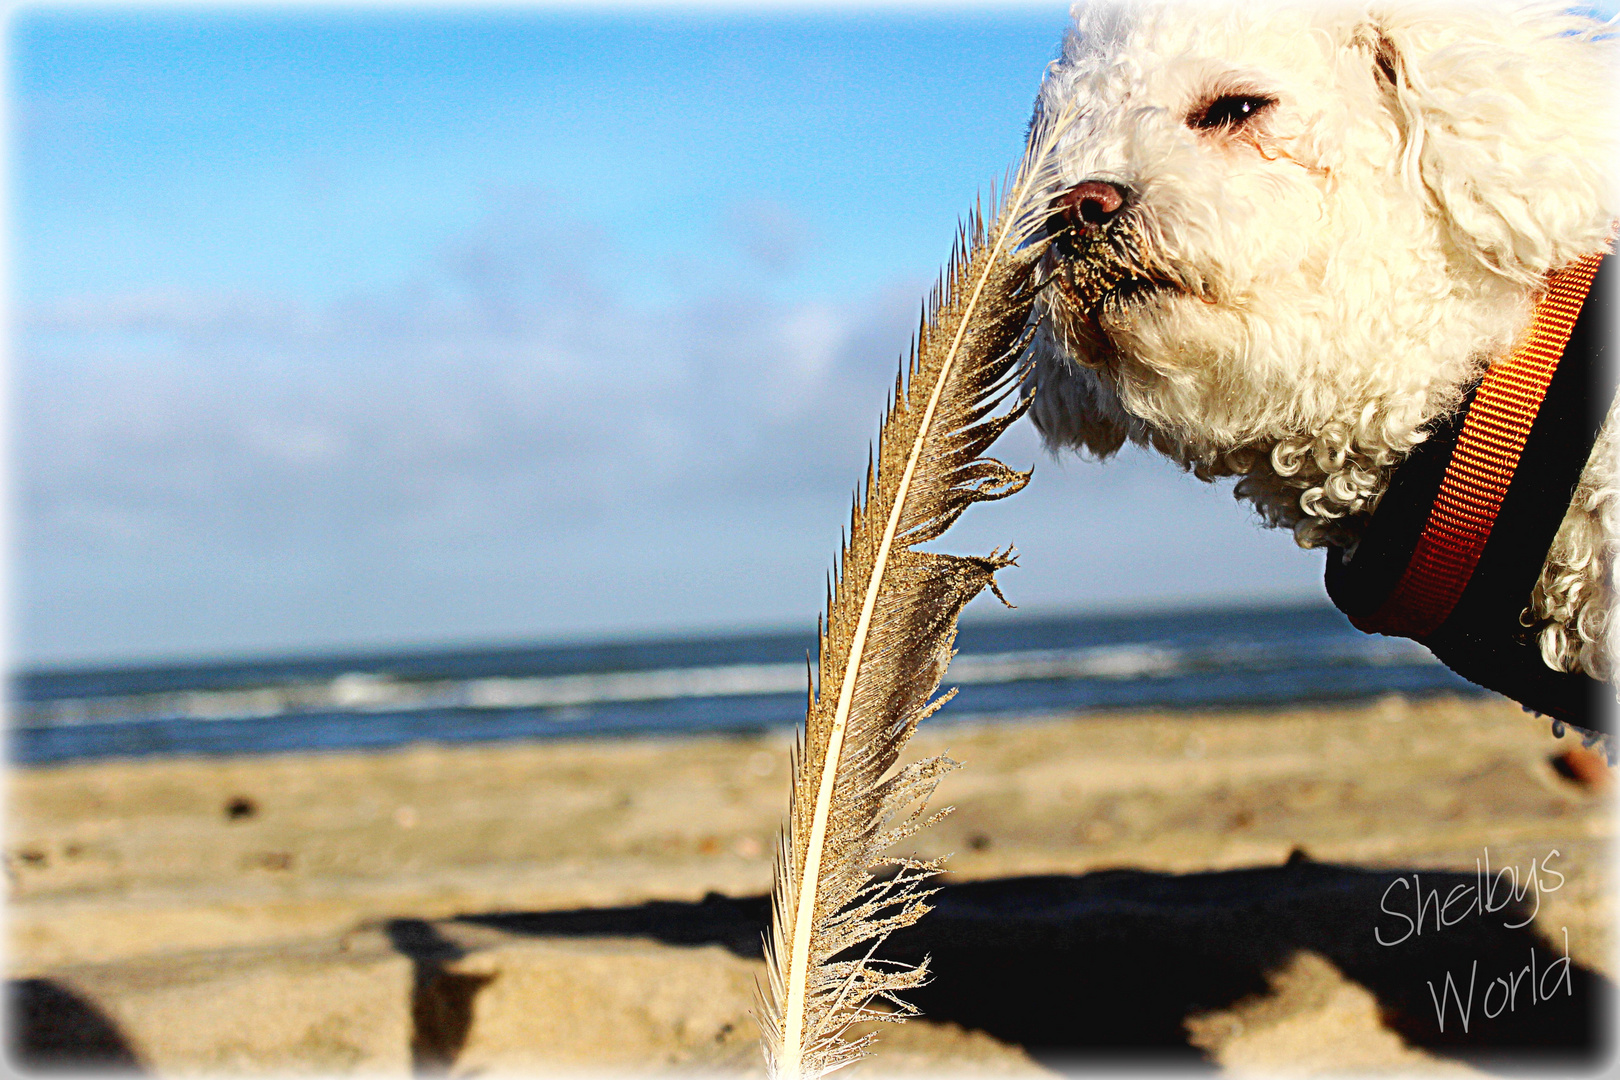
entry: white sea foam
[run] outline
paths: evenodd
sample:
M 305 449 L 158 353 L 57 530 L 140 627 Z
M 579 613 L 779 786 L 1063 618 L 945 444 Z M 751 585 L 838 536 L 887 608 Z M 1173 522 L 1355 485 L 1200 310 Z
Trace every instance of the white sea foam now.
M 325 680 L 269 686 L 166 692 L 14 702 L 12 726 L 23 729 L 54 728 L 166 719 L 224 721 L 321 714 L 405 713 L 438 710 L 574 709 L 601 704 L 793 694 L 804 695 L 810 675 L 802 662 L 699 666 L 539 676 L 427 680 L 402 679 L 356 671 Z M 1370 638 L 1349 643 L 1337 641 L 1321 651 L 1293 651 L 1263 644 L 1184 647 L 1148 643 L 958 655 L 948 672 L 948 685 L 1004 684 L 1029 681 L 1150 679 L 1209 672 L 1256 672 L 1306 666 L 1381 666 L 1437 663 L 1423 647 L 1402 639 Z

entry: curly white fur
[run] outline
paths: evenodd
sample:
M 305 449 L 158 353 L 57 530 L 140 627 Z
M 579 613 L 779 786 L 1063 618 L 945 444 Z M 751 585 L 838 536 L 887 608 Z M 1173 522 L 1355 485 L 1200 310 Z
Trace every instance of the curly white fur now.
M 1036 107 L 1051 112 L 1076 103 L 1081 115 L 1063 149 L 1067 179 L 1116 184 L 1127 200 L 1108 228 L 1126 230 L 1128 271 L 1153 287 L 1112 295 L 1089 309 L 1061 289 L 1049 289 L 1036 353 L 1034 418 L 1049 443 L 1107 457 L 1127 440 L 1154 446 L 1204 478 L 1238 475 L 1237 493 L 1305 546 L 1352 545 L 1396 466 L 1525 326 L 1545 273 L 1606 246 L 1617 205 L 1610 181 L 1614 129 L 1609 82 L 1615 45 L 1594 21 L 1554 7 L 1504 9 L 1411 3 L 1225 7 L 1157 2 L 1080 4 L 1062 56 L 1049 70 Z M 1549 665 L 1611 677 L 1620 628 L 1609 629 L 1620 493 L 1613 416 L 1527 606 Z M 1194 121 L 1211 101 L 1236 95 L 1267 103 L 1241 124 L 1201 126 Z
M 1611 412 L 1548 554 L 1524 617 L 1527 626 L 1539 627 L 1539 642 L 1543 659 L 1551 667 L 1561 670 L 1582 670 L 1605 681 L 1614 682 L 1620 645 L 1620 627 L 1611 627 L 1614 598 L 1617 594 L 1620 544 L 1620 441 L 1616 414 Z

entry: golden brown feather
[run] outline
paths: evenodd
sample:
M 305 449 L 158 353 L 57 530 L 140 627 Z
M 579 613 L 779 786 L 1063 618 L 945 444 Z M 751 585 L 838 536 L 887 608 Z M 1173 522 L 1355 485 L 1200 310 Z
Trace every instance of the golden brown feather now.
M 1056 189 L 1051 153 L 1066 123 L 1060 118 L 1035 124 L 1021 166 L 990 225 L 975 211 L 927 308 L 917 340 L 884 420 L 862 497 L 856 503 L 820 636 L 819 692 L 812 696 L 795 762 L 788 820 L 779 846 L 771 932 L 765 946 L 771 987 L 761 1018 L 768 1064 L 776 1077 L 817 1077 L 862 1057 L 872 1036 L 846 1039 L 848 1025 L 863 1019 L 899 1020 L 916 1013 L 898 994 L 927 980 L 927 960 L 915 967 L 881 961 L 873 952 L 893 930 L 913 923 L 928 911 L 926 883 L 943 861 L 883 857 L 886 849 L 930 822 L 924 805 L 943 774 L 958 766 L 943 755 L 897 768 L 900 752 L 918 724 L 952 696 L 932 699 L 951 659 L 957 616 L 965 604 L 987 587 L 997 592 L 993 573 L 1012 562 L 1010 551 L 963 557 L 915 550 L 940 536 L 971 504 L 1006 497 L 1022 489 L 1030 477 L 984 455 L 996 438 L 1028 408 L 1018 395 L 1043 242 L 1034 242 Z M 879 864 L 898 865 L 898 874 L 881 881 L 870 873 Z

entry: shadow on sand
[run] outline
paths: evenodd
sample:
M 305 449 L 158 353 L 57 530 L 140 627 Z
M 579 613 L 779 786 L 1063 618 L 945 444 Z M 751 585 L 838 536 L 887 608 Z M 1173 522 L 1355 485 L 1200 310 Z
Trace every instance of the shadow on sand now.
M 1525 925 L 1536 895 L 1508 902 L 1497 887 L 1489 915 L 1469 906 L 1477 875 L 1415 870 L 1372 871 L 1294 858 L 1281 867 L 1179 875 L 1124 870 L 1065 876 L 1011 878 L 945 886 L 935 897 L 935 912 L 889 941 L 883 955 L 913 961 L 930 954 L 934 979 L 913 997 L 926 1016 L 986 1032 L 1064 1070 L 1102 1064 L 1207 1069 L 1210 1062 L 1188 1039 L 1188 1018 L 1270 994 L 1269 977 L 1302 951 L 1318 954 L 1376 997 L 1383 1023 L 1410 1044 L 1496 1072 L 1591 1071 L 1609 1060 L 1608 979 L 1565 958 L 1562 934 L 1547 942 Z M 758 958 L 768 913 L 767 897 L 732 899 L 713 894 L 698 903 L 653 902 L 633 907 L 463 916 L 459 921 L 528 936 L 643 936 L 674 945 L 720 944 L 740 956 Z M 1414 875 L 1426 903 L 1422 934 L 1415 931 Z M 1436 927 L 1437 900 L 1455 896 L 1445 927 Z M 1504 983 L 1485 995 L 1496 979 L 1519 977 L 1510 1008 Z M 1459 998 L 1446 1001 L 1444 976 L 1450 972 Z M 1444 1024 L 1436 1014 L 1435 994 L 1447 1005 Z M 1457 1006 L 1471 1002 L 1465 1029 Z
M 8 984 L 7 1060 L 12 1067 L 23 1073 L 136 1073 L 142 1071 L 135 1054 L 112 1020 L 92 1003 L 68 987 L 44 978 L 14 980 Z
M 1612 1036 L 1605 1026 L 1612 987 L 1604 977 L 1564 958 L 1562 934 L 1547 942 L 1526 927 L 1536 897 L 1505 902 L 1499 888 L 1490 914 L 1469 906 L 1480 883 L 1475 875 L 1414 870 L 1372 871 L 1295 859 L 1280 867 L 1181 875 L 1126 870 L 981 881 L 943 887 L 928 918 L 891 938 L 883 953 L 898 960 L 931 956 L 934 980 L 912 997 L 927 1015 L 1024 1046 L 1036 1059 L 1065 1070 L 1107 1065 L 1209 1069 L 1204 1053 L 1189 1039 L 1189 1019 L 1261 999 L 1274 992 L 1269 978 L 1302 952 L 1317 954 L 1375 996 L 1383 1024 L 1411 1045 L 1497 1072 L 1594 1071 L 1608 1062 Z M 633 907 L 468 915 L 453 921 L 521 935 L 643 937 L 674 945 L 720 945 L 743 957 L 758 958 L 768 913 L 767 897 L 733 899 L 714 894 L 697 903 L 657 901 Z M 9 1059 L 20 1071 L 138 1071 L 140 1064 L 112 1021 L 72 989 L 43 978 L 10 983 Z M 412 1050 L 417 1072 L 442 1072 L 454 1062 L 469 1029 L 473 999 L 489 977 L 445 972 L 463 953 L 440 924 L 401 918 L 384 927 L 394 946 L 416 966 Z M 1449 972 L 1458 991 L 1441 1024 L 1435 1001 Z M 1417 889 L 1427 899 L 1421 934 L 1415 931 Z M 1444 927 L 1435 923 L 1437 909 L 1454 896 Z M 1512 1000 L 1497 979 L 1518 979 Z M 1471 1015 L 1465 1027 L 1457 1006 L 1466 1004 Z

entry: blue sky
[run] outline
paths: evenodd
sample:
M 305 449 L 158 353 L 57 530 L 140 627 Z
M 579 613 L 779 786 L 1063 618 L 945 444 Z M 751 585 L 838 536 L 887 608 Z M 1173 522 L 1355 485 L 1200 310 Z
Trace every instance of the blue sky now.
M 15 188 L 23 296 L 145 287 L 156 274 L 228 288 L 264 288 L 322 301 L 393 281 L 447 236 L 473 227 L 506 190 L 533 191 L 560 217 L 599 223 L 664 272 L 710 241 L 735 203 L 778 202 L 815 231 L 819 258 L 793 276 L 796 290 L 843 295 L 886 283 L 898 266 L 930 266 L 960 209 L 1016 155 L 1034 87 L 1063 23 L 1061 12 L 1008 10 L 947 15 L 820 13 L 749 17 L 735 14 L 494 11 L 101 12 L 26 8 L 11 27 L 20 149 Z
M 771 12 L 491 9 L 22 8 L 10 21 L 15 656 L 27 664 L 810 625 L 892 372 L 963 211 L 1017 156 L 1034 91 L 1066 20 L 1052 8 Z M 1028 430 L 1013 430 L 1002 453 L 1038 477 L 1017 499 L 972 511 L 946 540 L 964 552 L 1016 541 L 1025 556 L 1004 587 L 1025 608 L 1049 610 L 1320 596 L 1320 558 L 1259 527 L 1231 498 L 1140 454 L 1103 464 L 1047 459 Z

